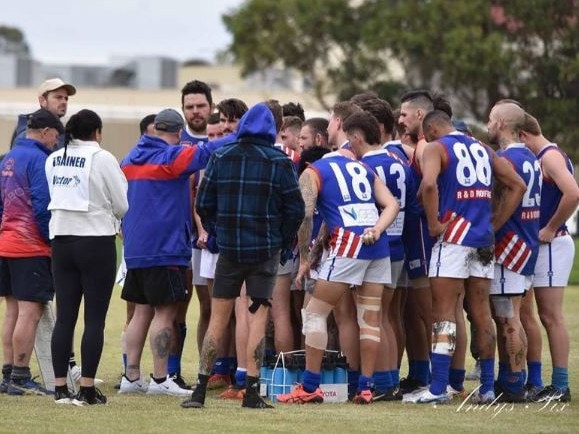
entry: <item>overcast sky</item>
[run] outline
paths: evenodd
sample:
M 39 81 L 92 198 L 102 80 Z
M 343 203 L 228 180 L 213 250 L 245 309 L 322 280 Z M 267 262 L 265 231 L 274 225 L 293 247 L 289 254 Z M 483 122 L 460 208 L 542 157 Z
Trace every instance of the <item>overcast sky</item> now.
M 224 48 L 232 41 L 221 20 L 221 15 L 243 4 L 242 0 L 34 0 L 4 0 L 0 13 L 0 24 L 22 29 L 34 57 L 43 62 L 70 63 L 102 63 L 117 56 L 154 55 L 164 55 L 181 61 L 193 58 L 213 59 L 216 52 Z

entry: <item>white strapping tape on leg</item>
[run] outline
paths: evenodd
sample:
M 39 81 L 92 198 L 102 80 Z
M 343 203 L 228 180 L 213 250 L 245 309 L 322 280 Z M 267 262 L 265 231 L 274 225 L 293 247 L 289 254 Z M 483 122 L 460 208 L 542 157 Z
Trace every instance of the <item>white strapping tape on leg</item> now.
M 503 297 L 491 296 L 491 301 L 493 305 L 495 316 L 509 319 L 514 317 L 514 309 L 512 301 L 510 297 Z
M 381 308 L 381 297 L 367 296 L 363 296 L 357 295 L 357 319 L 360 331 L 360 340 L 370 340 L 376 342 L 380 342 L 380 329 L 379 325 L 375 326 L 367 323 L 364 317 L 366 312 L 379 312 Z
M 432 341 L 432 352 L 434 353 L 453 356 L 456 343 L 456 323 L 449 321 L 443 321 L 441 322 L 433 323 L 432 330 L 433 330 Z
M 309 302 L 306 308 L 302 310 L 302 317 L 303 325 L 302 332 L 305 336 L 305 342 L 307 346 L 322 350 L 326 350 L 328 338 L 327 329 L 327 317 L 332 310 L 333 306 L 325 302 L 314 297 Z

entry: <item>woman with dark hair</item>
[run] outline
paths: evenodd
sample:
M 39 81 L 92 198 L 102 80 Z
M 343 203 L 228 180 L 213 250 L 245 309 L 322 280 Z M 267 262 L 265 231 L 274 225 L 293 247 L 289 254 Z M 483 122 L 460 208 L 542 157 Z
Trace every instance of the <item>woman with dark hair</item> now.
M 66 125 L 65 147 L 53 153 L 48 157 L 45 168 L 50 192 L 51 200 L 48 208 L 51 212 L 49 235 L 52 242 L 52 263 L 57 309 L 57 317 L 52 339 L 52 358 L 55 377 L 55 403 L 71 405 L 106 404 L 106 397 L 93 386 L 103 347 L 105 320 L 114 284 L 116 271 L 116 251 L 115 238 L 119 228 L 119 221 L 128 209 L 126 179 L 113 155 L 100 147 L 102 136 L 102 121 L 96 113 L 90 110 L 82 110 L 72 116 Z M 79 392 L 73 397 L 67 387 L 66 379 L 73 338 L 81 301 L 84 296 L 84 331 L 81 344 L 82 372 Z

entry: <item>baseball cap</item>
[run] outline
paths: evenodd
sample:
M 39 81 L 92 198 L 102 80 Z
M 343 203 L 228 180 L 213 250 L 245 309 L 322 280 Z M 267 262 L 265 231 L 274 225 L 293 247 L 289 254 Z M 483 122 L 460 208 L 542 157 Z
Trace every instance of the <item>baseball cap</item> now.
M 64 134 L 64 127 L 62 123 L 56 115 L 55 115 L 46 109 L 42 108 L 29 115 L 27 121 L 27 127 L 33 129 L 53 128 L 58 130 L 59 134 Z
M 65 88 L 65 89 L 70 97 L 76 93 L 76 88 L 72 85 L 68 83 L 65 83 L 62 79 L 58 78 L 53 78 L 44 81 L 39 87 L 38 91 L 38 95 L 41 96 L 48 92 L 56 90 L 60 88 Z
M 172 132 L 177 132 L 181 130 L 184 126 L 184 122 L 182 117 L 176 110 L 172 109 L 164 109 L 157 114 L 154 121 L 155 129 L 159 131 Z

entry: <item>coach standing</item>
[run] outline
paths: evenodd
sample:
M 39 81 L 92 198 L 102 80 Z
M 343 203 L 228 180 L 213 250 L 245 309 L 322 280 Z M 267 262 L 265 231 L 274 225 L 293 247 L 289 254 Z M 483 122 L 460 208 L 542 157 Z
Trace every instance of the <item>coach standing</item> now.
M 261 103 L 251 108 L 240 120 L 236 140 L 216 152 L 209 162 L 197 196 L 196 208 L 205 227 L 215 224 L 220 255 L 216 265 L 210 321 L 202 346 L 197 387 L 190 398 L 182 403 L 183 408 L 201 408 L 204 404 L 208 379 L 216 357 L 216 353 L 234 307 L 235 300 L 240 294 L 241 286 L 245 281 L 249 306 L 249 336 L 246 350 L 247 368 L 246 392 L 241 406 L 249 408 L 272 408 L 258 396 L 259 370 L 264 345 L 265 327 L 281 253 L 290 248 L 304 215 L 304 205 L 293 164 L 286 154 L 275 148 L 276 130 L 273 114 L 266 104 Z

